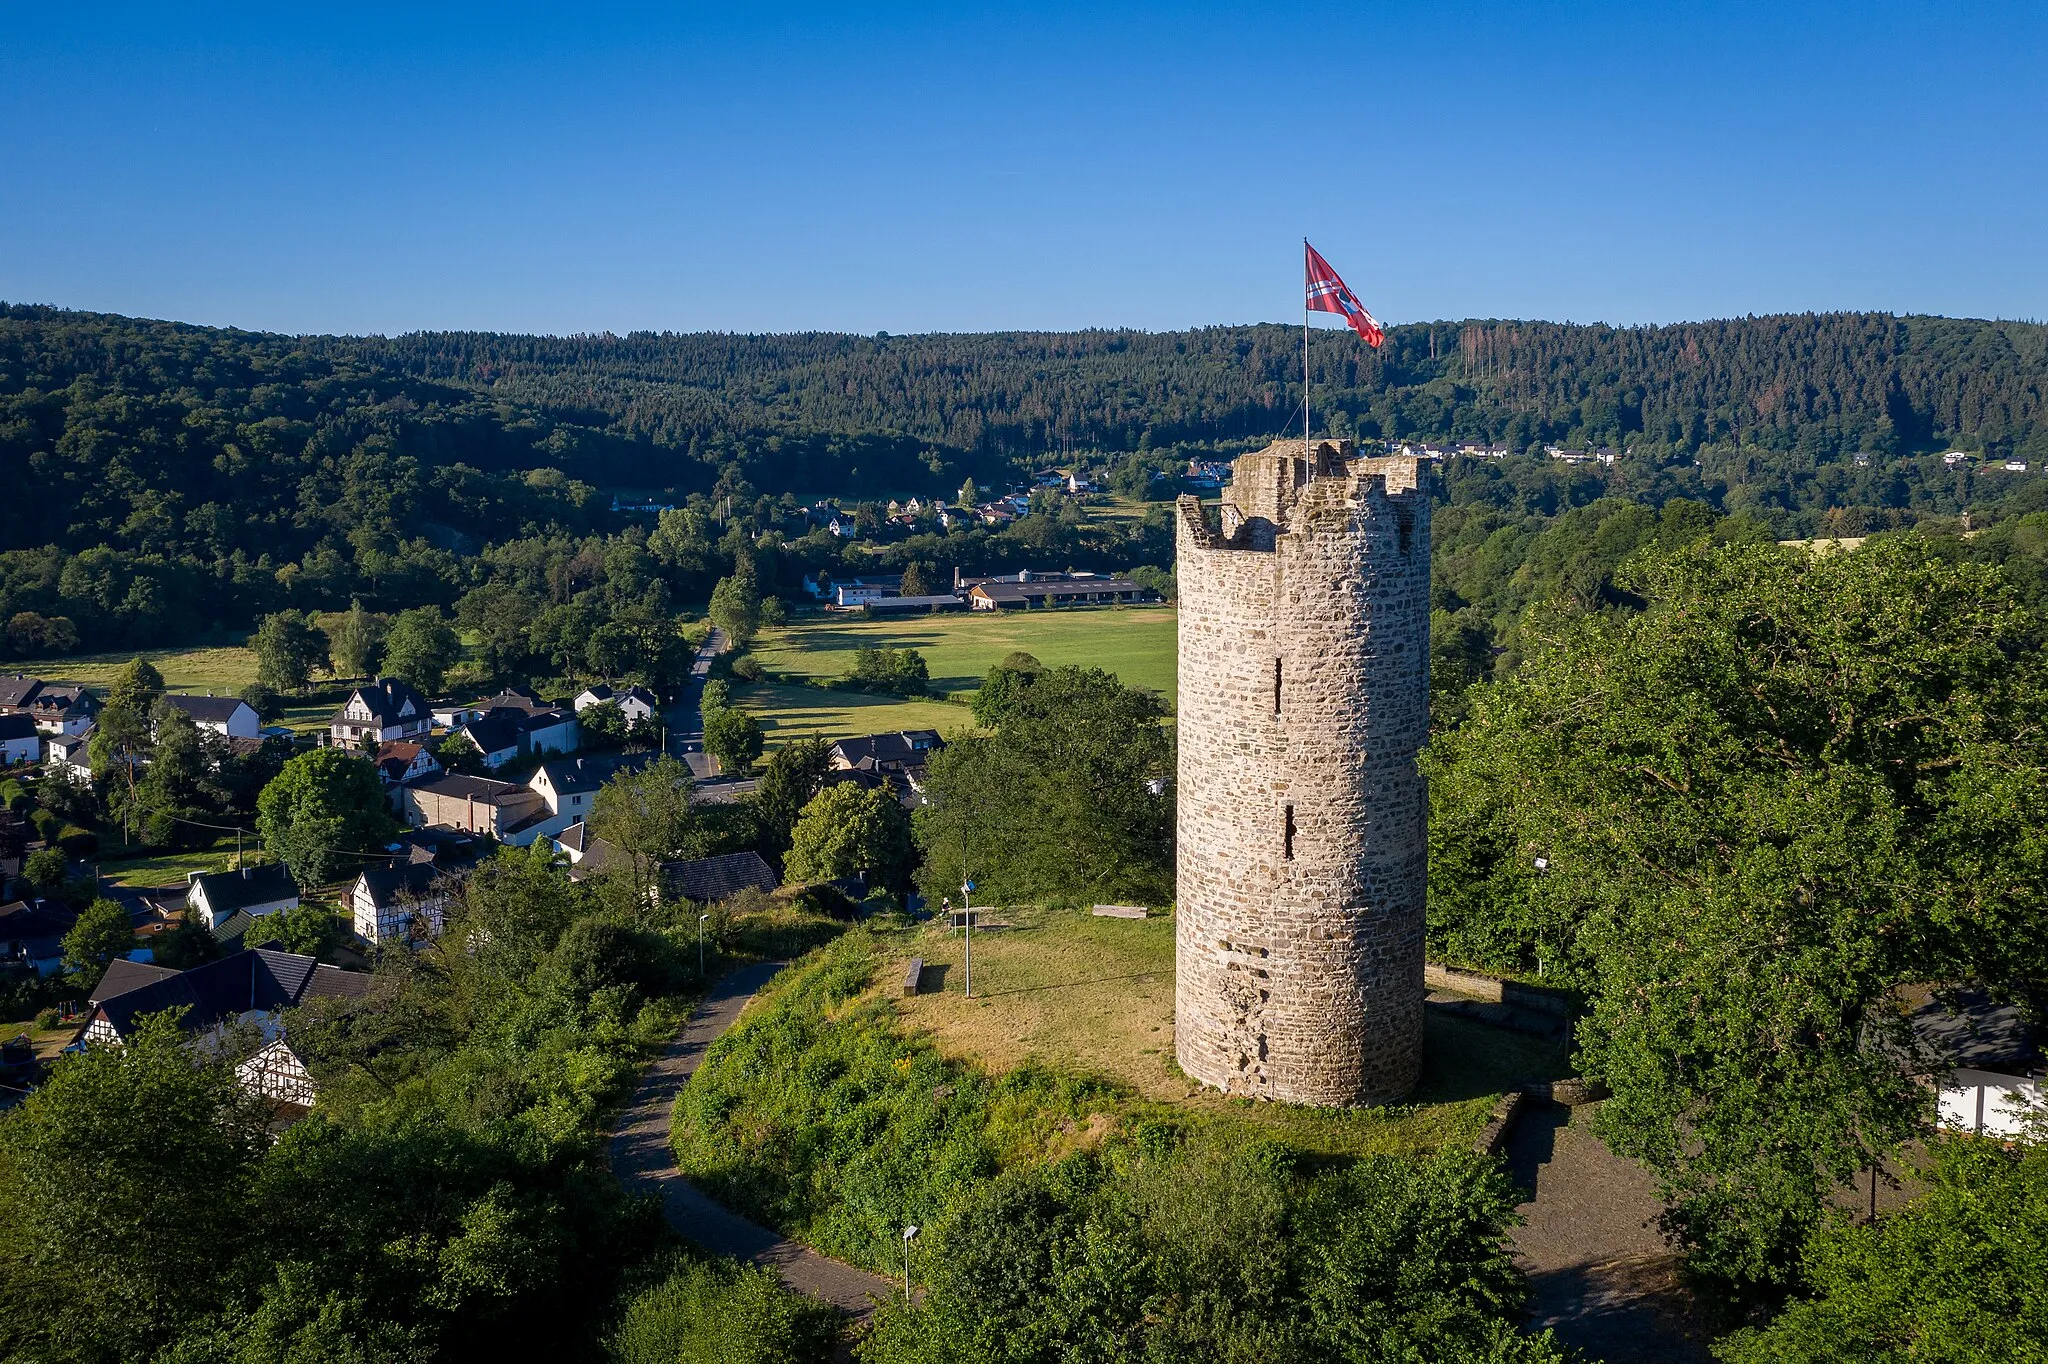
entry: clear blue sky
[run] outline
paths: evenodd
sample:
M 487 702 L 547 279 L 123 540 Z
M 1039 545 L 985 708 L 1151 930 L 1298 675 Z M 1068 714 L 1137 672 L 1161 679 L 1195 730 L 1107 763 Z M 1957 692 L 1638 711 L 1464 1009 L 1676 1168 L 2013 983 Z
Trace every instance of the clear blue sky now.
M 1489 316 L 1638 322 L 1816 308 L 2048 317 L 2048 4 L 1934 3 L 1486 4 L 1365 0 L 1326 6 L 1049 4 L 727 5 L 377 8 L 13 5 L 0 15 L 0 298 L 283 331 L 726 329 L 968 330 L 1118 325 L 1160 328 L 1298 317 L 1301 236 L 1310 236 L 1384 321 Z

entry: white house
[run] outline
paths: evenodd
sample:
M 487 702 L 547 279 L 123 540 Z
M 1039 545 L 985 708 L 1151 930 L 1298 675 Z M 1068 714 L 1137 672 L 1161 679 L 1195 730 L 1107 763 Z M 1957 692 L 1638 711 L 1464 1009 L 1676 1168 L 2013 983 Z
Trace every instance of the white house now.
M 191 873 L 188 878 L 187 906 L 210 931 L 220 928 L 228 919 L 239 913 L 255 919 L 299 906 L 301 890 L 283 864 L 268 864 L 219 873 Z
M 380 776 L 386 785 L 398 785 L 410 781 L 425 780 L 441 774 L 444 770 L 443 765 L 422 743 L 411 741 L 393 741 L 380 744 L 375 760 Z
M 353 885 L 349 899 L 354 931 L 359 939 L 372 945 L 409 941 L 424 936 L 438 936 L 444 927 L 448 895 L 437 868 L 431 862 L 412 862 L 393 867 L 364 870 Z
M 618 774 L 637 771 L 650 763 L 656 755 L 649 752 L 601 757 L 590 756 L 554 759 L 541 765 L 529 779 L 528 786 L 542 797 L 552 813 L 570 817 L 569 823 L 583 819 L 592 807 L 598 790 Z
M 2026 472 L 2029 468 L 2027 461 L 2020 459 L 2009 459 L 2004 464 L 2004 470 L 2012 472 Z
M 400 680 L 385 678 L 355 689 L 330 721 L 329 744 L 357 748 L 364 736 L 372 736 L 379 742 L 415 739 L 430 731 L 432 718 L 426 703 L 412 688 Z
M 8 765 L 37 763 L 42 757 L 43 739 L 31 714 L 0 714 L 0 764 Z
M 198 728 L 231 738 L 260 738 L 261 721 L 256 711 L 245 702 L 233 697 L 198 696 L 172 693 L 162 697 L 163 704 L 187 715 Z
M 595 684 L 578 694 L 573 701 L 573 709 L 579 713 L 593 706 L 609 701 L 617 705 L 630 723 L 640 723 L 651 719 L 659 709 L 658 698 L 646 687 L 634 686 L 616 690 L 605 684 Z
M 1994 1137 L 2016 1137 L 2024 1131 L 2030 1112 L 2040 1105 L 2048 1088 L 2048 1065 L 2035 1034 L 2016 1005 L 1999 1003 L 1980 988 L 1962 988 L 1929 995 L 1911 1014 L 1911 1026 L 1924 1062 L 1932 1062 L 1931 1079 L 1938 1091 L 1938 1117 L 1942 1127 Z
M 1940 457 L 1945 465 L 1952 467 L 1966 463 L 1970 457 L 1967 452 L 1959 450 L 1949 450 Z
M 278 1102 L 311 1109 L 317 1097 L 317 1086 L 301 1060 L 280 1035 L 236 1067 L 237 1080 L 247 1092 Z
M 44 764 L 49 770 L 60 773 L 87 786 L 94 782 L 87 751 L 93 727 L 89 724 L 83 732 L 73 735 L 62 735 L 49 738 L 44 742 Z
M 64 736 L 80 734 L 91 727 L 97 714 L 102 707 L 97 698 L 84 686 L 63 686 L 44 684 L 37 691 L 29 707 L 39 728 L 47 735 Z

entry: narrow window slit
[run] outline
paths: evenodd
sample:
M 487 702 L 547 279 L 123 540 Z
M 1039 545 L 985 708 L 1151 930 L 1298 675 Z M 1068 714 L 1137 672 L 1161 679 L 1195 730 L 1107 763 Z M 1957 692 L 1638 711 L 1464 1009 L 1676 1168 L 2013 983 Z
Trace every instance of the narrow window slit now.
M 1293 804 L 1287 804 L 1285 808 L 1284 831 L 1284 858 L 1291 861 L 1294 856 L 1294 846 L 1296 829 L 1294 808 Z
M 1276 717 L 1281 713 L 1282 673 L 1282 659 L 1276 658 L 1274 662 L 1273 677 L 1273 712 Z

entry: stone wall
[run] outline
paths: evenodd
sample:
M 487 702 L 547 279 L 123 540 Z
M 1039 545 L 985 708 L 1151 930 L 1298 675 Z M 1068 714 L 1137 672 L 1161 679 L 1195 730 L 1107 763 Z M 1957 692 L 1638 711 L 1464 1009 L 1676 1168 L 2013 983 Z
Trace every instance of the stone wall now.
M 1237 461 L 1218 529 L 1209 527 L 1195 498 L 1178 504 L 1179 732 L 1176 1053 L 1187 1074 L 1232 1093 L 1322 1106 L 1381 1102 L 1407 1093 L 1419 1074 L 1422 1033 L 1426 803 L 1415 759 L 1428 725 L 1429 494 L 1415 459 L 1354 459 L 1348 442 L 1281 442 Z

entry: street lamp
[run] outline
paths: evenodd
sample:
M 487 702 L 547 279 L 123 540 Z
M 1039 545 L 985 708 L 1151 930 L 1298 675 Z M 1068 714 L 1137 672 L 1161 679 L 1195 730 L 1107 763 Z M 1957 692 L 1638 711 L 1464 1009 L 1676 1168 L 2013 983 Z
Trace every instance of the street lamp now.
M 904 1263 L 904 1286 L 906 1305 L 909 1301 L 911 1293 L 909 1247 L 911 1240 L 917 1236 L 920 1227 L 914 1225 L 907 1225 L 903 1228 L 902 1239 Z
M 700 981 L 704 979 L 705 973 L 704 948 L 704 927 L 709 917 L 708 913 L 699 914 L 698 926 L 699 970 Z
M 967 998 L 972 999 L 971 956 L 971 942 L 974 914 L 970 897 L 976 885 L 970 878 L 962 882 L 964 927 L 963 936 L 964 993 Z

